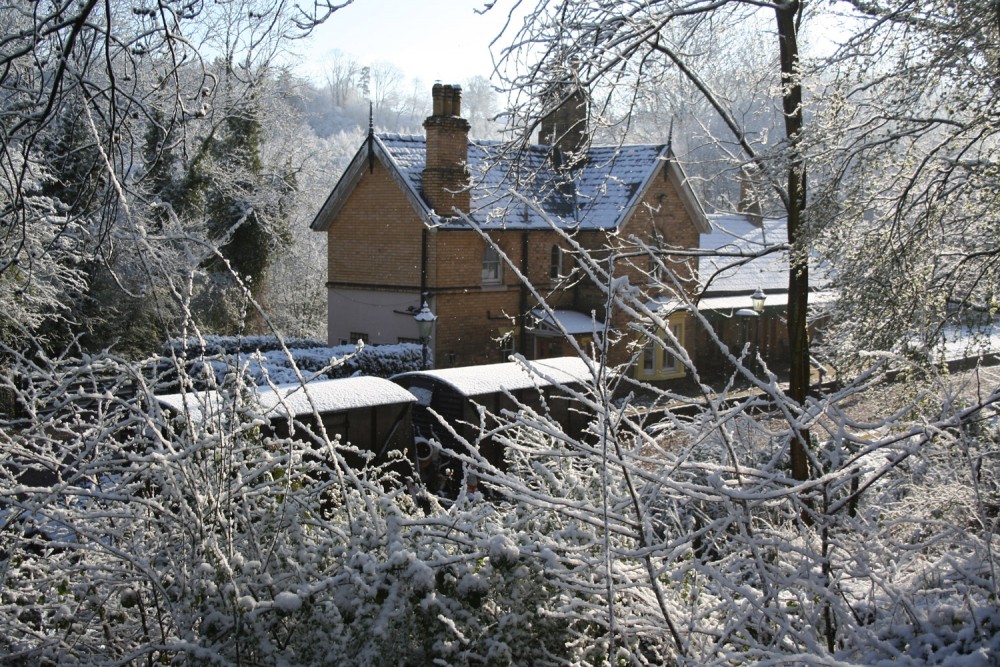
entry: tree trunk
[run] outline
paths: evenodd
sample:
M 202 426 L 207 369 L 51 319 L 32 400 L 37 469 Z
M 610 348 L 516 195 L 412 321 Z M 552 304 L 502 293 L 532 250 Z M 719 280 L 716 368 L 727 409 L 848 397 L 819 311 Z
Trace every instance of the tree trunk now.
M 786 135 L 789 145 L 789 163 L 787 173 L 787 221 L 788 239 L 792 249 L 790 253 L 787 320 L 790 348 L 789 396 L 801 406 L 805 403 L 810 383 L 809 344 L 807 324 L 808 290 L 808 255 L 802 243 L 802 229 L 806 192 L 806 174 L 804 160 L 797 147 L 803 125 L 802 90 L 798 68 L 797 23 L 803 7 L 798 0 L 793 0 L 775 7 L 780 51 L 780 63 L 783 88 L 782 97 Z M 808 461 L 806 448 L 809 441 L 809 430 L 796 428 L 791 447 L 791 464 L 793 477 L 798 480 L 808 479 Z

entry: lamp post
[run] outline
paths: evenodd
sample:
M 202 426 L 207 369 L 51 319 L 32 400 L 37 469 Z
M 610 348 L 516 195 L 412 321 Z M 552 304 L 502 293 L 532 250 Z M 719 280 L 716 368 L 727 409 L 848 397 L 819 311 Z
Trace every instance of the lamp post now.
M 756 290 L 751 296 L 752 310 L 757 314 L 756 323 L 756 336 L 757 356 L 761 356 L 760 323 L 764 310 L 766 295 L 759 285 Z
M 424 301 L 421 308 L 414 318 L 417 324 L 418 333 L 422 346 L 422 370 L 428 370 L 428 341 L 432 332 L 434 323 L 437 318 L 437 316 L 431 312 L 426 301 Z

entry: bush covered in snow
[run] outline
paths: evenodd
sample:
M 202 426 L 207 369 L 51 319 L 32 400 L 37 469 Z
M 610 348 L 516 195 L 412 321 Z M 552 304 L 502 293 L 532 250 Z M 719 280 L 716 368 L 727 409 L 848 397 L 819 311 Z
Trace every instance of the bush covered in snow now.
M 280 339 L 270 336 L 228 337 L 218 336 L 169 341 L 164 347 L 164 356 L 186 361 L 192 375 L 210 373 L 214 382 L 222 382 L 225 376 L 237 370 L 251 378 L 256 385 L 277 384 L 294 384 L 303 380 L 340 378 L 361 375 L 387 378 L 396 374 L 420 369 L 422 364 L 422 349 L 420 345 L 406 343 L 383 345 L 346 345 L 331 347 L 312 339 Z
M 217 390 L 225 409 L 207 422 L 162 414 L 136 365 L 111 358 L 50 360 L 15 358 L 21 376 L 31 370 L 31 384 L 5 383 L 30 414 L 3 424 L 0 475 L 0 654 L 10 664 L 32 664 L 545 665 L 941 664 L 994 665 L 1000 650 L 995 527 L 1000 506 L 1000 434 L 979 403 L 923 399 L 921 413 L 867 425 L 839 411 L 843 396 L 825 396 L 812 406 L 816 480 L 800 485 L 786 474 L 787 444 L 792 432 L 779 412 L 762 416 L 763 401 L 755 396 L 657 416 L 657 430 L 598 381 L 578 391 L 577 407 L 593 419 L 583 438 L 568 437 L 541 405 L 484 416 L 485 433 L 506 447 L 505 467 L 495 467 L 478 455 L 476 441 L 458 445 L 453 455 L 478 477 L 480 491 L 464 490 L 452 504 L 410 491 L 389 465 L 349 466 L 357 452 L 334 438 L 286 439 L 264 435 L 261 411 L 243 373 L 226 374 Z M 87 380 L 99 376 L 138 384 L 138 400 L 123 398 Z
M 193 356 L 234 355 L 239 353 L 266 352 L 286 349 L 290 350 L 327 347 L 324 341 L 308 338 L 281 338 L 263 335 L 231 336 L 208 335 L 200 337 L 177 338 L 169 340 L 163 345 L 162 352 L 163 356 Z
M 547 410 L 556 397 L 481 416 L 482 432 L 451 450 L 457 469 L 475 473 L 478 484 L 447 503 L 421 491 L 401 452 L 376 462 L 328 433 L 300 433 L 296 440 L 269 435 L 250 383 L 281 378 L 281 359 L 294 359 L 304 376 L 325 371 L 340 349 L 246 352 L 236 349 L 222 366 L 206 360 L 221 404 L 211 420 L 162 413 L 146 368 L 111 356 L 68 358 L 8 354 L 12 371 L 0 383 L 23 410 L 0 426 L 0 655 L 11 664 L 522 665 L 747 665 L 751 664 L 990 665 L 1000 656 L 997 520 L 1000 515 L 998 389 L 929 372 L 925 383 L 895 390 L 872 375 L 793 411 L 773 377 L 755 392 L 723 395 L 703 405 L 652 387 L 656 399 L 636 410 L 614 384 L 624 377 L 594 363 L 594 380 L 566 390 L 590 423 L 581 437 L 571 437 Z M 809 424 L 811 480 L 795 481 L 788 472 L 788 448 L 799 424 Z M 503 446 L 507 459 L 498 467 L 478 454 L 486 438 Z M 186 383 L 190 357 L 174 371 Z M 106 387 L 134 386 L 126 395 Z

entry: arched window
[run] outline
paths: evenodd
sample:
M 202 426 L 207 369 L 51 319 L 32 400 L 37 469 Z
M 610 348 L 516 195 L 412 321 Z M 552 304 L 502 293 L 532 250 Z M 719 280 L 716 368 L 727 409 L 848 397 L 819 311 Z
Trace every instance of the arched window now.
M 561 248 L 557 243 L 551 247 L 550 264 L 550 269 L 549 276 L 551 280 L 558 280 L 563 274 L 563 252 Z
M 484 284 L 495 284 L 501 282 L 501 265 L 499 252 L 492 245 L 488 245 L 484 248 L 482 262 L 482 280 Z

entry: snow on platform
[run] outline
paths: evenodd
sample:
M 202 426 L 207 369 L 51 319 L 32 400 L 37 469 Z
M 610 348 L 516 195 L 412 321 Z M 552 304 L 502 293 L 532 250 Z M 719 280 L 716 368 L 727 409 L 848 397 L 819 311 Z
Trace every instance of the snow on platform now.
M 704 311 L 720 311 L 744 309 L 751 308 L 751 302 L 748 294 L 709 297 L 702 297 L 698 302 L 698 309 Z M 834 303 L 838 295 L 834 290 L 811 291 L 808 296 L 808 305 L 824 305 Z M 783 292 L 767 292 L 765 306 L 770 308 L 777 307 L 786 308 L 788 305 L 787 290 Z

